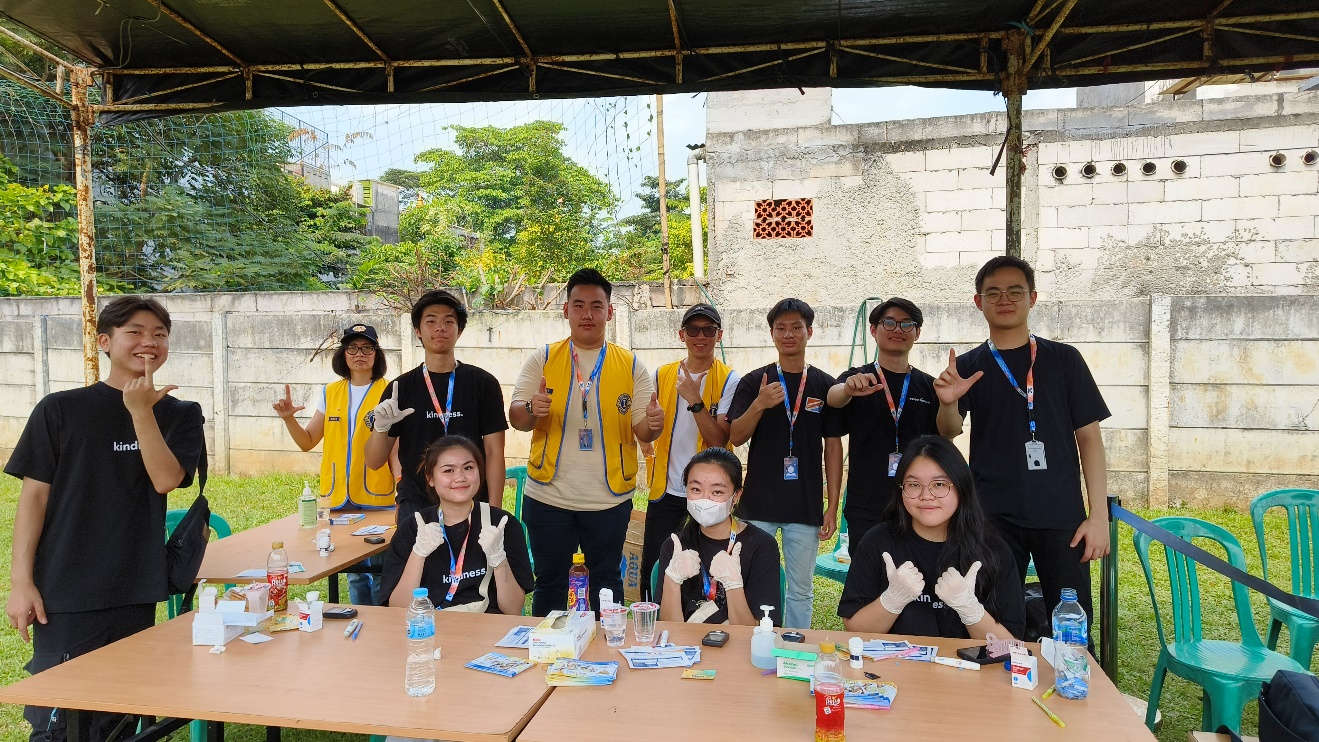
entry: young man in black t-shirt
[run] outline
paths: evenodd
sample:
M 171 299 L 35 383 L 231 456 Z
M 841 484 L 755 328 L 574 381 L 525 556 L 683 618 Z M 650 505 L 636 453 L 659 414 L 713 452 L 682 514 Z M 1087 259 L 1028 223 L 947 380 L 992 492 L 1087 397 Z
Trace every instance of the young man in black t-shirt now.
M 1091 578 L 1087 563 L 1109 553 L 1106 459 L 1099 423 L 1111 415 L 1085 361 L 1075 347 L 1035 336 L 1028 327 L 1028 315 L 1037 298 L 1032 267 L 1020 258 L 1001 256 L 988 261 L 977 274 L 975 302 L 989 323 L 989 341 L 958 357 L 951 350 L 949 364 L 934 383 L 940 402 L 938 429 L 946 438 L 961 434 L 963 416 L 970 413 L 972 422 L 969 463 L 985 508 L 1013 551 L 1022 580 L 1033 557 L 1049 613 L 1059 601 L 1062 588 L 1073 587 L 1083 608 L 1091 619 Z M 1088 517 L 1081 485 L 1083 475 L 1089 502 Z
M 813 594 L 813 572 L 820 541 L 827 540 L 836 533 L 843 457 L 837 411 L 825 404 L 828 391 L 837 382 L 828 374 L 805 363 L 806 346 L 813 333 L 814 310 L 802 300 L 791 298 L 782 300 L 769 311 L 767 319 L 778 356 L 776 363 L 746 373 L 739 382 L 727 417 L 731 424 L 730 441 L 734 446 L 750 441 L 744 494 L 738 508 L 738 515 L 772 536 L 781 531 L 787 585 L 783 626 L 793 628 L 810 628 Z M 827 487 L 828 506 L 823 508 L 822 491 Z M 821 464 L 827 469 L 822 477 Z
M 933 387 L 933 377 L 910 365 L 909 355 L 923 325 L 923 313 L 912 301 L 894 297 L 874 308 L 870 314 L 870 332 L 878 347 L 878 361 L 850 369 L 840 376 L 828 396 L 829 405 L 838 409 L 843 432 L 849 435 L 849 467 L 844 508 L 850 543 L 856 545 L 881 518 L 898 491 L 894 477 L 901 454 L 910 442 L 924 435 L 938 434 L 936 420 L 938 404 Z
M 433 290 L 423 295 L 412 307 L 411 316 L 414 332 L 426 350 L 424 363 L 399 375 L 383 393 L 380 404 L 369 414 L 373 432 L 366 445 L 367 467 L 378 468 L 388 462 L 390 451 L 397 439 L 402 474 L 397 493 L 399 523 L 412 520 L 412 513 L 434 504 L 427 499 L 425 478 L 418 470 L 426 445 L 447 434 L 462 435 L 482 446 L 486 464 L 483 476 L 490 504 L 497 507 L 502 504 L 505 469 L 504 449 L 507 426 L 500 383 L 492 374 L 476 366 L 456 361 L 455 346 L 466 326 L 468 314 L 462 302 L 444 290 Z
M 157 603 L 168 599 L 165 541 L 166 493 L 191 483 L 203 447 L 201 406 L 168 396 L 177 386 L 155 387 L 153 374 L 168 358 L 171 323 L 167 310 L 155 300 L 126 295 L 111 302 L 99 313 L 98 346 L 109 358 L 111 369 L 104 383 L 50 394 L 38 402 L 4 471 L 22 480 L 12 543 L 11 590 L 5 610 L 10 622 L 26 642 L 32 626 L 33 657 L 26 669 L 37 673 L 152 626 Z M 31 739 L 61 741 L 67 736 L 65 713 L 28 705 L 23 714 L 32 727 Z M 123 715 L 90 714 L 82 738 L 105 739 Z

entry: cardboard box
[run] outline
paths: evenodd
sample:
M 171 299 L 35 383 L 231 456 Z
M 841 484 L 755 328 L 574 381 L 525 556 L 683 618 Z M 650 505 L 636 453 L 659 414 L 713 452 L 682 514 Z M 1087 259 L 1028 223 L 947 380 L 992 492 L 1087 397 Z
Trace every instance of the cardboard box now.
M 777 661 L 777 678 L 800 680 L 811 682 L 814 674 L 814 665 L 819 656 L 815 653 L 776 648 L 771 652 Z
M 192 624 L 192 645 L 224 645 L 243 634 L 246 629 L 273 615 L 270 611 L 260 614 L 245 612 L 246 601 L 238 601 L 216 600 L 215 588 L 207 588 L 207 593 L 202 596 Z
M 633 510 L 629 523 L 623 551 L 624 566 L 623 577 L 624 593 L 623 597 L 625 602 L 636 602 L 641 600 L 641 592 L 642 580 L 649 580 L 649 575 L 641 575 L 642 554 L 644 535 L 645 515 L 644 511 Z
M 587 646 L 595 636 L 597 624 L 594 611 L 552 611 L 530 632 L 528 647 L 530 661 L 540 663 L 551 663 L 559 658 L 579 659 Z M 556 629 L 556 620 L 559 625 Z
M 1019 648 L 1014 646 L 1011 651 L 1011 662 L 1010 666 L 1012 687 L 1030 690 L 1034 690 L 1038 683 L 1038 661 L 1037 657 L 1029 655 L 1024 648 Z

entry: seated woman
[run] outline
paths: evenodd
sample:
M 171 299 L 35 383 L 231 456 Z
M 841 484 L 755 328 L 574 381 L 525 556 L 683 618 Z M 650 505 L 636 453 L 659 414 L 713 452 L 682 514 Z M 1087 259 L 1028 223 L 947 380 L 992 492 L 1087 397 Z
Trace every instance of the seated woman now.
M 742 465 L 735 455 L 725 448 L 708 448 L 694 455 L 683 472 L 689 516 L 680 531 L 661 546 L 658 568 L 662 576 L 660 620 L 723 624 L 756 625 L 763 614 L 760 605 L 772 605 L 771 619 L 779 626 L 782 601 L 779 572 L 779 550 L 774 538 L 754 526 L 730 516 L 742 491 Z
M 425 587 L 437 609 L 521 615 L 526 594 L 535 586 L 522 524 L 513 515 L 490 505 L 482 491 L 483 454 L 467 437 L 451 435 L 438 438 L 426 448 L 420 470 L 425 475 L 429 495 L 437 504 L 414 513 L 414 518 L 401 521 L 385 555 L 382 579 L 387 605 L 407 607 L 416 587 Z
M 988 522 L 973 486 L 973 476 L 964 458 L 949 440 L 927 435 L 912 442 L 902 456 L 896 475 L 902 497 L 892 500 L 883 519 L 852 550 L 853 559 L 837 611 L 848 631 L 984 639 L 989 632 L 999 639 L 1023 637 L 1025 628 L 1024 591 L 1011 552 Z

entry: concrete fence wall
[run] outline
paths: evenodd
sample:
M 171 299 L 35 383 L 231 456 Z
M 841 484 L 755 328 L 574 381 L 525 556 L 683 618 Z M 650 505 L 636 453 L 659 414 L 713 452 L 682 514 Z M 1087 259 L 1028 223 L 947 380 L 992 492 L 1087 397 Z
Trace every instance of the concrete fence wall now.
M 1283 486 L 1319 487 L 1319 301 L 1307 296 L 1155 296 L 1145 299 L 1040 302 L 1031 323 L 1039 334 L 1077 345 L 1087 360 L 1114 415 L 1103 424 L 1112 491 L 1135 503 L 1244 504 L 1257 493 Z M 296 400 L 308 400 L 332 375 L 328 352 L 315 353 L 323 340 L 351 322 L 367 322 L 378 328 L 391 376 L 422 361 L 407 318 L 349 293 L 252 295 L 253 308 L 229 312 L 234 302 L 224 297 L 163 297 L 176 314 L 169 361 L 157 375 L 159 383 L 179 384 L 178 396 L 202 404 L 214 470 L 242 474 L 317 470 L 320 454 L 297 451 L 270 406 L 288 383 Z M 79 320 L 71 314 L 31 314 L 32 310 L 66 309 L 65 303 L 5 299 L 0 307 L 0 456 L 8 457 L 37 398 L 82 383 Z M 460 342 L 459 358 L 490 370 L 501 381 L 507 402 L 520 366 L 532 348 L 566 335 L 560 312 L 488 311 L 474 313 Z M 936 374 L 945 365 L 948 346 L 964 351 L 985 338 L 983 319 L 970 303 L 926 304 L 926 324 L 914 354 L 914 364 Z M 634 310 L 620 303 L 610 338 L 634 349 L 650 369 L 681 356 L 676 331 L 682 310 Z M 852 346 L 855 306 L 819 306 L 809 362 L 834 374 L 860 362 L 861 350 Z M 762 309 L 732 309 L 725 312 L 727 362 L 744 371 L 771 361 L 773 352 Z M 508 452 L 510 463 L 527 454 L 529 435 L 510 430 Z

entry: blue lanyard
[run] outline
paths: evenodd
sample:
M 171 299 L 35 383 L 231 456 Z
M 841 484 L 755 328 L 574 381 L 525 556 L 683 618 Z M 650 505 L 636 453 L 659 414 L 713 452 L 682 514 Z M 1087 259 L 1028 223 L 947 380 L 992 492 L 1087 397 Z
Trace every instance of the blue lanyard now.
M 1036 440 L 1036 424 L 1033 411 L 1035 391 L 1033 371 L 1037 353 L 1037 345 L 1035 336 L 1030 334 L 1029 339 L 1031 354 L 1031 360 L 1026 379 L 1026 389 L 1024 390 L 1020 387 L 992 340 L 987 341 L 987 346 L 1001 369 L 1014 388 L 1027 401 L 1028 421 L 1032 440 Z
M 703 582 L 702 591 L 703 595 L 709 600 L 714 601 L 718 592 L 712 589 L 711 579 L 703 565 L 701 567 L 701 574 Z M 735 545 L 737 537 L 736 518 L 732 518 L 729 541 L 727 548 L 727 552 L 731 554 Z
M 433 405 L 440 419 L 447 435 L 447 427 L 453 408 L 454 393 L 457 364 L 449 375 L 446 404 L 444 408 L 440 407 L 430 376 L 430 372 L 423 362 L 422 366 L 423 376 Z
M 899 402 L 895 407 L 891 393 L 882 368 L 879 363 L 875 361 L 874 365 L 879 380 L 884 391 L 886 399 L 895 427 L 895 451 L 901 451 L 898 429 L 898 424 L 908 396 L 910 377 L 910 369 L 905 375 Z
M 790 406 L 788 401 L 786 380 L 780 364 L 775 364 L 779 380 L 785 393 L 784 404 L 789 424 L 789 457 L 792 457 L 794 440 L 793 435 L 795 423 L 798 418 L 805 389 L 810 364 L 805 365 L 803 369 L 797 397 L 794 403 Z
M 594 367 L 589 377 L 583 381 L 580 374 L 578 363 L 578 353 L 570 340 L 570 350 L 574 374 L 581 394 L 583 422 L 584 426 L 589 427 L 588 410 L 588 398 L 591 391 L 600 376 L 607 347 L 601 347 Z
M 469 514 L 468 523 L 468 530 L 459 554 L 456 559 L 452 550 L 451 541 L 448 536 L 447 527 L 443 522 L 443 512 L 439 511 L 438 515 L 445 534 L 445 544 L 450 557 L 450 584 L 442 603 L 447 604 L 452 602 L 456 594 L 461 577 L 461 571 L 465 558 L 466 549 L 470 540 L 471 533 L 474 528 L 472 514 Z M 472 512 L 474 515 L 475 507 Z

